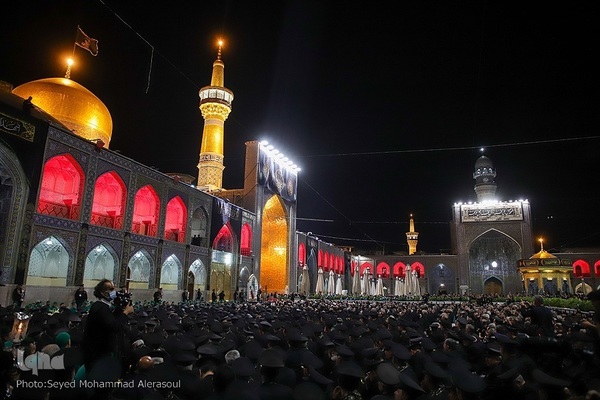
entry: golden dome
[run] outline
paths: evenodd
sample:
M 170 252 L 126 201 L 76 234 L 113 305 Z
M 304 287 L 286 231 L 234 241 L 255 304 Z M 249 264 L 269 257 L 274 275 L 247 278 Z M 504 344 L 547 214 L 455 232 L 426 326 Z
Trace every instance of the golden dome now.
M 541 251 L 537 253 L 530 257 L 530 259 L 538 259 L 545 258 L 543 259 L 554 258 L 559 258 L 543 249 Z
M 32 96 L 32 103 L 40 108 L 61 122 L 79 136 L 88 140 L 101 139 L 104 143 L 104 147 L 108 148 L 112 134 L 112 119 L 108 108 L 90 91 L 76 82 L 66 78 L 46 78 L 22 84 L 14 89 L 13 93 L 25 99 Z

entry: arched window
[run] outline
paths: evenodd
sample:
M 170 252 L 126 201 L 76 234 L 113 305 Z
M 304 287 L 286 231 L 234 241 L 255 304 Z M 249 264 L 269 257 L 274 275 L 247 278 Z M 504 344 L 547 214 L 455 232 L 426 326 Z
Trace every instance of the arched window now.
M 134 211 L 132 222 L 132 232 L 137 234 L 156 237 L 160 202 L 154 189 L 149 184 L 139 189 L 135 196 Z
M 390 276 L 390 268 L 388 264 L 384 262 L 380 262 L 377 266 L 376 271 L 377 275 L 381 275 L 382 278 L 389 278 Z
M 577 277 L 581 278 L 581 277 L 585 278 L 591 276 L 589 263 L 584 260 L 581 259 L 577 260 L 573 263 L 573 274 Z
M 304 243 L 300 243 L 298 247 L 298 261 L 301 266 L 307 265 L 306 264 L 306 247 Z
M 117 229 L 122 229 L 126 195 L 126 187 L 123 181 L 115 171 L 110 171 L 99 176 L 96 181 L 95 186 L 90 224 Z
M 414 262 L 416 263 L 411 264 L 411 270 L 413 271 L 417 271 L 417 277 L 422 278 L 420 277 L 424 277 L 425 273 L 425 268 L 423 264 L 419 262 Z
M 368 267 L 370 273 L 372 274 L 374 271 L 373 265 L 367 261 L 360 266 L 360 276 L 362 276 L 365 272 Z
M 323 270 L 324 272 L 328 272 L 330 268 L 329 261 L 330 261 L 329 254 L 326 252 L 324 252 L 323 255 Z
M 200 208 L 195 209 L 191 221 L 191 236 L 192 234 L 191 244 L 199 246 L 208 246 L 207 229 L 207 220 L 208 220 L 206 211 L 202 207 L 198 207 Z
M 37 210 L 38 213 L 45 214 L 57 217 L 78 220 L 80 216 L 81 200 L 80 198 L 83 191 L 84 173 L 80 166 L 70 154 L 54 156 L 46 162 L 44 166 Z
M 323 251 L 321 250 L 319 250 L 317 256 L 317 265 L 318 267 L 322 267 L 323 265 Z
M 600 260 L 594 264 L 594 274 L 596 278 L 600 277 Z
M 404 278 L 406 274 L 405 269 L 406 271 L 406 265 L 400 261 L 393 266 L 393 271 L 394 277 L 397 277 Z
M 183 201 L 179 196 L 175 196 L 167 203 L 164 238 L 164 239 L 180 242 L 185 242 L 185 237 L 187 214 L 187 209 Z
M 250 226 L 248 223 L 244 223 L 241 230 L 240 247 L 240 251 L 242 255 L 247 256 L 252 256 L 252 231 Z
M 438 272 L 438 276 L 441 278 L 445 277 L 446 276 L 446 272 L 444 264 L 439 264 L 437 267 Z

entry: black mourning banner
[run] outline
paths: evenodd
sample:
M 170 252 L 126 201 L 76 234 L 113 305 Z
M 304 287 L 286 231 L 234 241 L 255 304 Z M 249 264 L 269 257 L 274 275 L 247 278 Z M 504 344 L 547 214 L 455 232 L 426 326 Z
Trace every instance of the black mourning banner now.
M 286 167 L 275 160 L 268 154 L 263 151 L 259 151 L 259 161 L 258 184 L 265 187 L 270 191 L 281 196 L 286 201 L 291 202 L 295 202 L 297 198 L 297 175 Z

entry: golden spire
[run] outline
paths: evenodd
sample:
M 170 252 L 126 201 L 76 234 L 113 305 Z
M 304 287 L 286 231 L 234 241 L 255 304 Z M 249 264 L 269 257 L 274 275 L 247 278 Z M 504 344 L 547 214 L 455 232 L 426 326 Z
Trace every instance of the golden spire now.
M 203 190 L 210 191 L 217 191 L 222 189 L 222 179 L 224 167 L 224 123 L 231 111 L 231 105 L 234 96 L 232 91 L 224 87 L 224 64 L 221 59 L 223 40 L 219 39 L 217 59 L 213 63 L 212 75 L 210 86 L 202 87 L 199 92 L 200 102 L 199 106 L 204 122 L 198 168 L 199 172 L 197 186 Z
M 538 241 L 540 242 L 540 246 L 541 246 L 540 252 L 543 252 L 544 251 L 543 244 L 544 239 L 543 238 L 539 238 Z
M 72 58 L 68 58 L 67 61 L 67 68 L 65 76 L 66 79 L 70 79 L 71 69 L 71 68 L 74 63 L 74 62 Z
M 419 233 L 415 232 L 413 215 L 411 213 L 410 216 L 410 220 L 409 225 L 410 231 L 406 233 L 407 242 L 408 246 L 408 254 L 411 255 L 416 253 L 416 250 L 418 241 L 418 237 Z

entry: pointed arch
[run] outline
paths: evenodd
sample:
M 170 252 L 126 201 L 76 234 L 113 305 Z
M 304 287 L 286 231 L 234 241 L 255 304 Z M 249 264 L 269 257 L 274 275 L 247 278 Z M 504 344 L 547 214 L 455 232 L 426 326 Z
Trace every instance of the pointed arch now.
M 302 266 L 306 265 L 306 247 L 304 243 L 300 243 L 298 247 L 298 261 L 300 266 Z
M 207 230 L 208 222 L 208 215 L 206 211 L 203 207 L 198 207 L 193 212 L 190 224 L 191 230 L 191 244 L 199 246 L 208 247 L 208 228 Z
M 182 270 L 182 265 L 179 259 L 175 254 L 171 254 L 166 258 L 161 267 L 161 277 L 159 286 L 166 290 L 174 290 L 181 289 L 180 285 Z
M 577 259 L 573 264 L 573 275 L 578 278 L 582 278 L 591 277 L 590 266 L 588 262 L 584 260 L 580 259 Z
M 146 185 L 137 191 L 135 197 L 131 231 L 137 234 L 155 237 L 157 236 L 157 229 L 160 204 L 159 198 L 154 188 L 150 185 Z
M 323 254 L 323 266 L 322 264 L 323 270 L 324 272 L 328 272 L 330 269 L 330 260 L 329 253 L 326 251 L 324 251 Z
M 240 253 L 245 256 L 252 256 L 252 228 L 248 223 L 244 223 L 241 230 L 240 247 Z
M 224 291 L 226 299 L 231 299 L 232 274 L 234 262 L 235 239 L 231 225 L 228 223 L 221 227 L 213 242 L 213 246 L 210 276 L 210 289 L 215 289 L 217 293 Z
M 420 277 L 420 278 L 425 276 L 425 268 L 423 264 L 417 261 L 411 264 L 411 270 L 413 271 L 417 271 L 418 277 Z
M 31 251 L 28 271 L 27 282 L 28 285 L 44 286 L 67 286 L 67 280 L 68 272 L 71 260 L 68 250 L 63 241 L 54 236 L 49 236 L 38 243 Z
M 95 183 L 91 217 L 89 222 L 94 225 L 116 229 L 123 229 L 123 218 L 125 209 L 127 190 L 124 182 L 116 171 L 109 171 L 99 176 Z
M 370 273 L 372 274 L 375 271 L 372 264 L 369 262 L 364 262 L 364 263 L 360 265 L 360 276 L 361 276 L 366 272 L 364 271 L 368 268 Z
M 145 250 L 143 249 L 136 252 L 130 259 L 128 263 L 129 273 L 129 289 L 150 289 L 150 276 L 153 266 L 151 255 Z
M 491 277 L 487 279 L 486 279 L 484 283 L 484 293 L 487 294 L 502 294 L 503 292 L 503 285 L 501 280 L 496 277 Z
M 185 238 L 187 215 L 187 208 L 180 196 L 174 196 L 167 204 L 166 211 L 164 237 L 165 239 L 180 242 L 184 242 Z
M 393 267 L 393 273 L 394 277 L 405 278 L 406 272 L 406 265 L 402 262 L 397 262 Z
M 280 197 L 276 195 L 272 195 L 266 202 L 263 209 L 263 213 L 261 239 L 260 284 L 266 292 L 271 292 L 284 293 L 288 284 L 288 258 L 289 250 L 288 246 L 289 240 L 289 224 L 285 206 Z
M 391 270 L 389 265 L 388 264 L 384 262 L 380 262 L 379 264 L 378 262 L 376 269 L 376 273 L 377 275 L 381 275 L 382 278 L 389 278 L 391 274 Z
M 38 202 L 37 211 L 39 213 L 67 219 L 78 220 L 80 216 L 81 200 L 81 196 L 85 180 L 85 175 L 79 163 L 69 154 L 61 154 L 53 157 L 46 161 L 43 170 Z
M 596 278 L 600 277 L 600 260 L 599 260 L 595 262 L 594 267 L 594 274 Z
M 114 250 L 109 244 L 99 244 L 87 254 L 84 269 L 84 286 L 89 287 L 94 287 L 101 279 L 108 279 L 114 281 L 117 275 L 118 265 L 118 258 Z
M 318 267 L 322 267 L 323 265 L 323 251 L 320 249 L 317 254 L 317 265 Z

